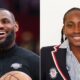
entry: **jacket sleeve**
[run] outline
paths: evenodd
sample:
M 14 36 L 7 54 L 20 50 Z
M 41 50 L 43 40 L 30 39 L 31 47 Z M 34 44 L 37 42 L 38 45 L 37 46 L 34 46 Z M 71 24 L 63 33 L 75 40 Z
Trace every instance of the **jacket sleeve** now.
M 51 47 L 43 47 L 41 50 L 41 80 L 47 80 L 48 80 L 49 76 L 49 70 L 52 65 L 52 59 L 51 52 L 53 48 Z M 46 79 L 46 78 L 47 78 L 48 79 Z
M 42 48 L 41 51 L 41 80 L 47 80 L 45 79 L 46 77 L 46 52 L 45 48 Z

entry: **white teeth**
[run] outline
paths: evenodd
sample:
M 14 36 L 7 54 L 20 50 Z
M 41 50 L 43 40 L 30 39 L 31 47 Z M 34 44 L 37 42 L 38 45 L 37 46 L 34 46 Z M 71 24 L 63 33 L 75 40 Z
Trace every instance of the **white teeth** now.
M 74 39 L 79 40 L 80 40 L 80 37 L 73 37 Z
M 5 34 L 5 32 L 0 32 L 0 34 Z
M 6 33 L 4 32 L 0 32 L 1 33 Z

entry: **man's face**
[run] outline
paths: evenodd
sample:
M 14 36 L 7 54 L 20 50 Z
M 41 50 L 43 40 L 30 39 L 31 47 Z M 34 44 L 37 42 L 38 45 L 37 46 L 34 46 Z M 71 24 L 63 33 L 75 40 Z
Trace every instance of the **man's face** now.
M 64 33 L 68 39 L 71 45 L 76 46 L 80 46 L 80 11 L 78 11 L 74 10 L 74 11 L 69 12 L 66 17 L 64 24 Z
M 8 11 L 4 10 L 0 10 L 0 44 L 1 44 L 5 42 L 6 42 L 6 39 L 8 42 L 8 38 L 12 33 L 14 34 L 16 34 L 14 33 L 18 31 L 18 27 L 15 21 L 13 20 L 11 15 Z

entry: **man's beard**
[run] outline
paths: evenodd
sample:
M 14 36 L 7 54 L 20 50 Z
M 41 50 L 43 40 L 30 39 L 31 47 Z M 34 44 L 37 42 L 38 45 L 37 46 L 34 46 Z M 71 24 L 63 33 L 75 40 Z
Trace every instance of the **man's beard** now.
M 4 50 L 8 49 L 9 46 L 13 43 L 15 38 L 15 34 L 13 30 L 7 37 L 5 41 L 1 43 L 0 44 L 0 50 Z

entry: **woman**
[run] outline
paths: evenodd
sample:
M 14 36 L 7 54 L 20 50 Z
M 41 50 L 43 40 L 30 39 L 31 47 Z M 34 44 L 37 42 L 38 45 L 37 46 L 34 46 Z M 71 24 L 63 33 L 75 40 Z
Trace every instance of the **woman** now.
M 60 45 L 56 46 L 51 46 L 42 48 L 41 53 L 41 80 L 80 80 L 80 8 L 72 8 L 66 12 L 63 19 L 62 37 L 61 40 L 63 41 L 61 41 L 62 43 Z M 64 38 L 65 35 L 65 40 Z

